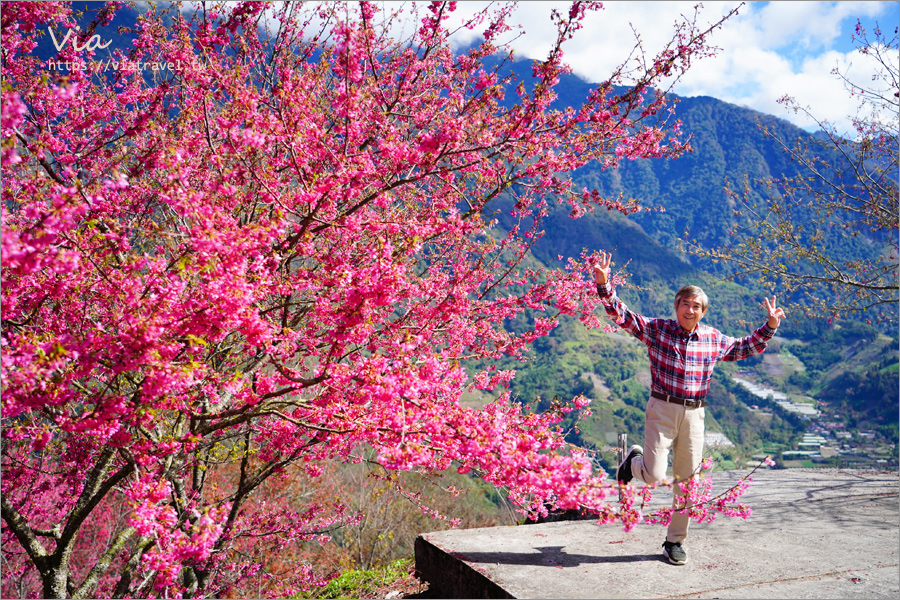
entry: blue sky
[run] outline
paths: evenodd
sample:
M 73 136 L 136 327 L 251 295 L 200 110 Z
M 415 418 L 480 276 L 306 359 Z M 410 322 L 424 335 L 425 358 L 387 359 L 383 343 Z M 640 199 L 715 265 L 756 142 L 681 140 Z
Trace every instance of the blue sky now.
M 830 71 L 837 66 L 852 78 L 864 81 L 870 77 L 873 68 L 855 50 L 851 37 L 858 18 L 871 30 L 876 21 L 892 38 L 898 23 L 898 2 L 841 1 L 837 2 L 798 1 L 756 2 L 750 1 L 712 37 L 712 45 L 722 48 L 717 56 L 697 61 L 674 91 L 683 96 L 707 95 L 787 119 L 804 128 L 813 129 L 813 123 L 784 109 L 776 99 L 789 94 L 821 119 L 827 119 L 842 128 L 848 128 L 848 115 L 855 113 L 856 103 L 843 89 L 843 85 Z M 661 47 L 670 38 L 674 23 L 680 14 L 691 15 L 696 2 L 611 1 L 604 3 L 604 10 L 588 15 L 585 26 L 569 44 L 566 55 L 576 74 L 592 82 L 603 80 L 635 44 L 631 26 L 640 34 L 645 48 L 651 52 Z M 551 8 L 566 10 L 567 2 L 531 2 L 520 3 L 515 17 L 527 33 L 512 44 L 518 55 L 530 58 L 543 58 L 554 33 L 548 17 Z M 710 1 L 703 3 L 699 20 L 701 24 L 711 23 L 741 2 Z M 460 17 L 486 6 L 488 2 L 459 2 Z M 471 41 L 460 37 L 459 43 Z

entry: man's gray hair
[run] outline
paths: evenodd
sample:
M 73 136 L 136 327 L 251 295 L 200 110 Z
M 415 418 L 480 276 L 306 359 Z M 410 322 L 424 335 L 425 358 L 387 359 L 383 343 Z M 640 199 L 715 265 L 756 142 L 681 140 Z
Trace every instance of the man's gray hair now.
M 701 307 L 704 313 L 708 310 L 709 302 L 707 295 L 700 287 L 692 285 L 685 285 L 676 293 L 675 300 L 675 307 L 679 306 L 681 299 L 697 298 L 701 305 Z

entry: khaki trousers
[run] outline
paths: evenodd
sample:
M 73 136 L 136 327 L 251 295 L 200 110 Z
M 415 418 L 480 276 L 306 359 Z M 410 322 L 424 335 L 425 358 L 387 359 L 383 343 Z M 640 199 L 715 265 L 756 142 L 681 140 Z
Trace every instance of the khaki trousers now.
M 637 479 L 648 484 L 657 482 L 665 478 L 668 462 L 669 450 L 673 449 L 673 474 L 675 482 L 673 501 L 673 506 L 683 506 L 682 494 L 677 482 L 686 480 L 691 477 L 702 461 L 704 438 L 704 428 L 705 408 L 687 408 L 681 405 L 670 403 L 651 397 L 647 405 L 646 413 L 644 455 L 635 457 L 631 462 L 632 475 Z M 681 542 L 686 538 L 690 520 L 688 514 L 674 513 L 667 531 L 667 541 L 675 543 Z

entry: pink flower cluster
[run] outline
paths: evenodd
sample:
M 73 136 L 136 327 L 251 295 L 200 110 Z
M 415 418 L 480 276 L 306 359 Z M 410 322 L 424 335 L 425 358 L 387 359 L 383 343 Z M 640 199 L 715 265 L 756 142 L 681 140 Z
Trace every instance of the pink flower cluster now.
M 124 494 L 135 504 L 127 523 L 134 528 L 139 536 L 152 542 L 152 546 L 142 557 L 144 570 L 157 573 L 153 585 L 160 591 L 177 585 L 182 564 L 203 564 L 208 558 L 222 531 L 226 511 L 224 507 L 207 507 L 202 514 L 195 508 L 185 507 L 190 516 L 186 523 L 180 524 L 178 512 L 166 502 L 171 496 L 172 490 L 168 481 L 146 474 L 130 485 Z
M 530 270 L 524 263 L 552 205 L 632 212 L 637 207 L 572 187 L 565 174 L 593 160 L 610 167 L 622 159 L 676 156 L 685 150 L 663 118 L 665 96 L 649 91 L 706 49 L 699 33 L 639 75 L 635 93 L 613 94 L 623 69 L 571 111 L 550 110 L 559 78 L 568 71 L 561 48 L 581 24 L 587 4 L 556 15 L 557 41 L 529 89 L 493 66 L 494 36 L 508 27 L 509 6 L 479 14 L 468 26 L 488 23 L 485 44 L 455 56 L 446 23 L 455 3 L 429 4 L 412 43 L 394 40 L 377 4 L 362 3 L 353 17 L 340 5 L 274 7 L 273 38 L 255 25 L 265 5 L 249 2 L 188 15 L 155 4 L 135 22 L 133 47 L 111 52 L 121 68 L 112 74 L 86 69 L 49 79 L 33 50 L 44 27 L 72 27 L 74 18 L 68 3 L 5 2 L 2 21 L 2 294 L 3 480 L 5 488 L 3 542 L 16 572 L 41 579 L 44 594 L 217 595 L 262 574 L 280 546 L 323 538 L 324 531 L 348 518 L 340 505 L 314 498 L 258 500 L 260 491 L 296 464 L 314 475 L 323 461 L 351 461 L 360 448 L 372 448 L 389 469 L 472 470 L 507 491 L 524 510 L 540 514 L 548 503 L 583 507 L 630 524 L 642 518 L 637 508 L 618 515 L 607 500 L 614 491 L 581 451 L 568 448 L 558 427 L 565 412 L 588 404 L 582 397 L 540 415 L 525 413 L 504 388 L 515 374 L 481 366 L 484 359 L 524 356 L 530 343 L 553 330 L 562 314 L 599 327 L 593 284 L 585 278 L 588 254 L 558 270 Z M 93 52 L 80 42 L 59 50 L 59 61 L 92 60 Z M 298 590 L 319 580 L 302 568 L 283 582 L 282 590 Z M 497 399 L 480 410 L 464 407 L 459 399 L 476 389 Z M 526 313 L 535 315 L 529 330 L 514 334 L 503 324 Z M 41 484 L 57 493 L 53 507 L 28 501 Z M 116 22 L 117 2 L 100 8 L 95 25 Z M 101 528 L 101 512 L 114 506 L 127 514 Z M 134 65 L 178 65 L 155 77 Z M 502 229 L 493 214 L 507 201 L 512 207 Z M 103 531 L 92 546 L 78 546 L 90 531 Z M 41 529 L 44 522 L 59 523 L 59 533 Z M 4 593 L 19 584 L 6 578 Z M 313 33 L 328 22 L 327 36 Z

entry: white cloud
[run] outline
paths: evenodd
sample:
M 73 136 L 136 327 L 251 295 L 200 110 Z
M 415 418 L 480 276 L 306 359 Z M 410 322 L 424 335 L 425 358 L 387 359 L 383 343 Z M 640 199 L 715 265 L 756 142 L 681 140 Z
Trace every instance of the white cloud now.
M 749 3 L 747 17 L 737 19 L 736 28 L 753 36 L 754 44 L 761 47 L 778 48 L 796 45 L 810 49 L 827 48 L 840 37 L 842 21 L 855 15 L 863 16 L 878 8 L 878 2 L 790 2 Z
M 786 1 L 782 2 L 749 2 L 712 36 L 711 43 L 721 49 L 717 56 L 696 61 L 675 89 L 676 93 L 686 96 L 707 95 L 787 119 L 802 127 L 812 128 L 815 124 L 800 115 L 787 111 L 777 103 L 778 98 L 787 95 L 794 97 L 820 118 L 834 122 L 845 128 L 849 126 L 848 115 L 855 113 L 856 103 L 831 71 L 835 66 L 854 63 L 853 76 L 867 78 L 871 73 L 871 65 L 866 69 L 858 53 L 838 51 L 838 44 L 847 49 L 846 25 L 855 23 L 856 18 L 884 17 L 890 9 L 892 2 L 810 2 Z M 648 2 L 614 1 L 604 3 L 604 10 L 588 14 L 583 28 L 566 46 L 566 58 L 576 74 L 592 82 L 602 81 L 627 57 L 635 42 L 632 26 L 639 35 L 645 50 L 652 55 L 670 39 L 677 19 L 693 14 L 694 2 Z M 513 21 L 523 26 L 527 34 L 512 43 L 518 56 L 539 59 L 545 56 L 555 36 L 555 29 L 550 20 L 550 9 L 567 11 L 568 2 L 527 2 L 519 5 Z M 740 2 L 704 2 L 698 23 L 712 24 Z M 488 2 L 459 2 L 460 12 L 470 16 Z M 456 41 L 461 44 L 475 42 L 481 31 L 474 31 Z

